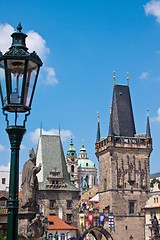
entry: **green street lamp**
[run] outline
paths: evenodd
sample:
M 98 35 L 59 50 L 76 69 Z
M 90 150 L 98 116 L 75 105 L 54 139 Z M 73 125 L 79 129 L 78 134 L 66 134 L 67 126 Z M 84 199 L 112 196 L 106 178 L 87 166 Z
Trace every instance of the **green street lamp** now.
M 8 51 L 3 54 L 0 51 L 0 93 L 1 97 L 3 114 L 4 114 L 6 118 L 7 126 L 6 130 L 9 136 L 11 148 L 10 180 L 9 185 L 9 196 L 7 204 L 8 211 L 7 230 L 7 240 L 18 240 L 18 209 L 19 205 L 18 196 L 19 174 L 19 154 L 20 146 L 23 136 L 26 132 L 25 125 L 26 120 L 27 122 L 27 117 L 30 113 L 33 97 L 39 72 L 39 70 L 42 65 L 42 61 L 35 52 L 29 53 L 25 41 L 27 35 L 21 32 L 22 28 L 20 23 L 17 28 L 17 32 L 15 32 L 11 35 L 12 39 L 12 44 Z M 22 124 L 17 125 L 17 114 L 25 114 L 24 119 Z M 14 113 L 14 125 L 10 124 L 10 120 L 8 118 L 8 112 L 10 117 Z
M 45 230 L 45 239 L 47 240 L 47 232 L 50 221 L 49 222 L 47 217 L 45 217 L 43 221 Z

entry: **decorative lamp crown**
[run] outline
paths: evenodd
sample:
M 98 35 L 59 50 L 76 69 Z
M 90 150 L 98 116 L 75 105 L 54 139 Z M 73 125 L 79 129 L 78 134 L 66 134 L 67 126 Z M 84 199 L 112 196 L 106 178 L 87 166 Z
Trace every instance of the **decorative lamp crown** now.
M 11 35 L 12 39 L 12 44 L 8 51 L 3 54 L 0 51 L 0 93 L 2 102 L 2 106 L 3 110 L 10 112 L 26 112 L 30 110 L 37 80 L 39 72 L 39 70 L 43 63 L 39 57 L 35 52 L 29 53 L 25 41 L 27 35 L 21 32 L 22 28 L 20 23 L 17 27 L 17 32 L 15 32 Z

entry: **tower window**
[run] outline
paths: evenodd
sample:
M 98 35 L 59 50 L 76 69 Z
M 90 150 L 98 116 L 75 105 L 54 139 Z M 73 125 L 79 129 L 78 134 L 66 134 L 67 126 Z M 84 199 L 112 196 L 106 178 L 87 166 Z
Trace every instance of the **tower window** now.
M 88 166 L 88 163 L 86 163 L 86 166 Z
M 50 200 L 50 208 L 55 208 L 55 200 Z
M 88 176 L 87 174 L 86 178 L 87 184 L 88 182 Z
M 67 209 L 71 209 L 72 207 L 72 200 L 67 200 Z
M 107 179 L 104 179 L 104 190 L 107 190 Z
M 134 214 L 135 210 L 134 212 L 135 202 L 131 201 L 130 203 L 129 201 L 129 214 Z
M 72 165 L 71 168 L 71 172 L 74 172 L 74 165 Z
M 71 222 L 72 218 L 72 214 L 67 214 L 67 221 Z

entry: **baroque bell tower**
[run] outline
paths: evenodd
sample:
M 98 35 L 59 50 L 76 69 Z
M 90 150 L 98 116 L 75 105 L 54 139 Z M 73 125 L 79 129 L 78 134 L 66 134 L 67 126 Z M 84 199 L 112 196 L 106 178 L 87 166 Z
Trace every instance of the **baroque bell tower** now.
M 145 134 L 136 134 L 135 126 L 132 108 L 130 93 L 128 85 L 120 85 L 114 84 L 112 106 L 110 113 L 109 133 L 107 138 L 100 138 L 99 125 L 99 121 L 98 123 L 96 144 L 95 147 L 95 152 L 99 162 L 99 197 L 100 195 L 99 204 L 100 212 L 107 212 L 108 215 L 113 215 L 114 226 L 109 228 L 109 222 L 106 222 L 106 227 L 113 237 L 113 239 L 120 240 L 127 240 L 131 238 L 138 240 L 144 240 L 144 226 L 145 222 L 144 211 L 145 202 L 149 199 L 150 185 L 150 162 L 149 158 L 152 151 L 152 140 L 150 130 L 148 111 L 147 112 L 147 128 Z

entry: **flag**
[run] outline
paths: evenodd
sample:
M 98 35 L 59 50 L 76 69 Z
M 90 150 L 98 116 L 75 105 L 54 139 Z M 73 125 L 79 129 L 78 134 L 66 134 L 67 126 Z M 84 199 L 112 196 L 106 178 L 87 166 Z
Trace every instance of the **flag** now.
M 88 215 L 88 226 L 91 226 L 89 225 L 93 226 L 93 215 L 94 214 L 90 213 Z
M 113 215 L 109 215 L 108 217 L 109 223 L 109 228 L 113 228 L 114 230 L 114 216 Z
M 99 214 L 99 227 L 101 224 L 103 228 L 104 225 L 104 223 L 105 215 L 103 214 Z

